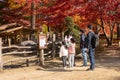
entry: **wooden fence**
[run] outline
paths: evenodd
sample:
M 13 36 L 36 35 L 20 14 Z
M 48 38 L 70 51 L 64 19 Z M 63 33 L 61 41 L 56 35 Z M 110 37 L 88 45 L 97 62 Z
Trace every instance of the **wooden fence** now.
M 38 53 L 37 47 L 33 46 L 20 46 L 14 45 L 3 47 L 2 46 L 2 38 L 0 38 L 0 69 L 3 70 L 4 64 L 7 63 L 15 61 L 24 60 L 26 61 L 26 65 L 29 66 L 29 60 L 34 58 L 35 59 L 39 60 L 38 59 L 37 51 Z M 5 60 L 3 60 L 4 55 L 5 56 L 9 56 L 7 55 L 22 55 L 24 56 L 20 57 L 19 56 L 16 58 Z M 29 54 L 33 53 L 32 54 L 34 53 L 34 55 L 29 56 Z

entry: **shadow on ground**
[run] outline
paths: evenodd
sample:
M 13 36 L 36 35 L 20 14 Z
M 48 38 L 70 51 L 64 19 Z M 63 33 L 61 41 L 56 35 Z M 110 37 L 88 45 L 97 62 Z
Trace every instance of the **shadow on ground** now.
M 36 70 L 51 71 L 58 72 L 68 72 L 68 70 L 66 70 L 62 67 L 62 63 L 58 60 L 56 61 L 49 61 L 45 62 L 45 66 L 37 68 Z M 70 70 L 69 69 L 69 71 L 70 71 Z
M 96 68 L 98 68 L 113 69 L 113 70 L 120 71 L 120 57 L 98 57 L 100 58 L 96 58 L 96 64 L 95 62 Z M 78 60 L 77 58 L 76 63 L 80 66 L 76 66 L 77 69 L 69 70 L 65 70 L 63 69 L 61 60 L 55 60 L 57 61 L 52 60 L 54 61 L 49 61 L 45 62 L 45 66 L 44 66 L 41 68 L 42 67 L 38 68 L 37 69 L 37 70 L 52 71 L 56 71 L 60 72 L 65 71 L 63 72 L 68 71 L 86 71 L 84 68 L 83 70 L 80 64 L 79 64 L 81 61 L 81 59 Z M 89 66 L 88 64 L 87 69 Z
M 101 58 L 97 58 L 96 63 L 96 67 L 101 67 L 109 69 L 113 69 L 117 71 L 120 71 L 120 57 L 99 57 Z

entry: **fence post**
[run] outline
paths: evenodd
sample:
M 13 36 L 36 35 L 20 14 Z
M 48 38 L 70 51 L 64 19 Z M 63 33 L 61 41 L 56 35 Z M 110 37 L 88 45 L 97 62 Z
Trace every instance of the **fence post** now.
M 41 66 L 42 66 L 46 65 L 44 63 L 44 49 L 41 49 L 40 56 L 40 62 Z
M 11 46 L 11 39 L 9 37 L 8 42 L 8 46 Z
M 53 34 L 53 38 L 52 49 L 52 59 L 55 59 L 55 44 L 56 36 L 57 35 Z
M 0 70 L 2 71 L 3 70 L 2 57 L 2 38 L 0 38 Z

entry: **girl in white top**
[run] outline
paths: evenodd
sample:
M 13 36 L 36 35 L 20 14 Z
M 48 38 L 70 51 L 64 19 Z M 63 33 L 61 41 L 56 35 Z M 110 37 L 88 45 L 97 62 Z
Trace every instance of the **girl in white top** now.
M 62 57 L 63 64 L 64 70 L 66 67 L 66 63 L 68 55 L 68 50 L 67 46 L 66 46 L 64 41 L 63 41 L 60 49 L 59 56 Z

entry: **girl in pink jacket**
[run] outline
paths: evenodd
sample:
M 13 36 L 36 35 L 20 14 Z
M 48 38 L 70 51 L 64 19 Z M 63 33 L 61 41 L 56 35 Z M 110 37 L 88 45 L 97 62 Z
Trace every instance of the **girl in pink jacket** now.
M 75 50 L 75 46 L 76 46 L 74 38 L 71 38 L 70 41 L 70 43 L 68 47 L 68 56 L 69 66 L 70 68 L 74 67 L 74 62 L 75 52 L 76 54 Z

